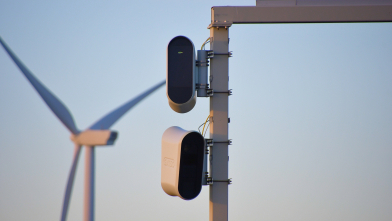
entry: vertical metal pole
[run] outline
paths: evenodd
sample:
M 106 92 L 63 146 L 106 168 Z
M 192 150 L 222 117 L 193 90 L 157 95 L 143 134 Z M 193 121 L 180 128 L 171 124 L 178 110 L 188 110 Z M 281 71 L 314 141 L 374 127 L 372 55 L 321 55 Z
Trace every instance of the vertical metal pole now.
M 210 100 L 210 136 L 213 140 L 214 143 L 210 150 L 210 175 L 213 179 L 213 183 L 210 188 L 209 221 L 228 221 L 228 136 L 228 93 L 214 93 Z M 228 73 L 228 55 L 217 55 L 220 54 L 227 54 L 229 49 L 228 46 L 228 28 L 222 27 L 211 27 L 210 30 L 211 44 L 210 42 L 211 48 L 214 52 L 214 57 L 210 59 L 210 83 L 212 91 L 221 92 L 227 92 L 229 80 Z
M 85 177 L 84 190 L 85 194 L 84 199 L 84 221 L 94 221 L 94 187 L 95 173 L 94 175 L 95 165 L 95 147 L 93 146 L 86 146 L 85 149 Z

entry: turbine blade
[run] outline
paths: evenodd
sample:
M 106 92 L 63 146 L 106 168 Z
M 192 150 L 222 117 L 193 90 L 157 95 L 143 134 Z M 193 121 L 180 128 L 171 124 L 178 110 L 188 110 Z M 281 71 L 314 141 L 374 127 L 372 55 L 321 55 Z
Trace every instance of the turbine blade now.
M 78 134 L 79 132 L 75 124 L 71 114 L 63 103 L 42 84 L 28 69 L 18 58 L 2 39 L 0 36 L 0 42 L 8 54 L 24 75 L 29 81 L 42 98 L 52 111 L 69 130 L 74 134 Z
M 138 96 L 135 98 L 129 101 L 116 109 L 109 113 L 94 124 L 88 129 L 92 129 L 97 130 L 102 129 L 108 129 L 120 118 L 130 109 L 143 99 L 153 92 L 166 83 L 166 81 L 164 80 Z
M 79 145 L 75 144 L 75 146 L 73 160 L 67 183 L 66 189 L 64 197 L 62 212 L 61 217 L 61 221 L 65 221 L 67 216 L 69 204 L 71 196 L 73 185 L 75 174 L 79 157 L 81 148 L 81 145 Z

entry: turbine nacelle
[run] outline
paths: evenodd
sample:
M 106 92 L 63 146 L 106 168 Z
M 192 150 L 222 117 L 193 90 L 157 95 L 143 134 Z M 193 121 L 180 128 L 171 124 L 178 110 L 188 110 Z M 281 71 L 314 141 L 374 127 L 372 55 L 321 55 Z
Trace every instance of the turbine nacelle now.
M 116 131 L 104 130 L 86 130 L 76 135 L 72 134 L 70 138 L 75 144 L 87 146 L 98 146 L 109 145 L 113 145 L 117 137 L 117 133 Z

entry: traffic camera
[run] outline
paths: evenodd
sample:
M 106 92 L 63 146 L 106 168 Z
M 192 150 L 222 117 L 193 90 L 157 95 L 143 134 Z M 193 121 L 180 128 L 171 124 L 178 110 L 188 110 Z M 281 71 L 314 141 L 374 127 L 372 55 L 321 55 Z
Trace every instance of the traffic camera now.
M 194 46 L 191 40 L 184 36 L 177 36 L 170 41 L 167 47 L 167 64 L 166 87 L 167 95 L 169 102 L 169 106 L 175 111 L 179 113 L 185 113 L 191 110 L 195 105 L 196 101 L 195 90 L 196 81 L 195 68 L 196 70 L 195 51 Z
M 199 195 L 202 185 L 203 169 L 203 165 L 205 149 L 205 141 L 203 136 L 199 133 L 195 131 L 188 131 L 176 126 L 174 126 L 167 129 L 162 136 L 161 171 L 161 184 L 162 188 L 168 195 L 181 197 L 182 199 L 189 200 L 193 199 Z

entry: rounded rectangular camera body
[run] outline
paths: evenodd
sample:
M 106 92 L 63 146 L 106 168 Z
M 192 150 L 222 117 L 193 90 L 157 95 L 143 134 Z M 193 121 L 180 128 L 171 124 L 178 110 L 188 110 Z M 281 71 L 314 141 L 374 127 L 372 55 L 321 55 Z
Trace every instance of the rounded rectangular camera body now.
M 195 51 L 193 43 L 191 40 L 184 36 L 177 36 L 170 41 L 167 47 L 167 62 L 166 89 L 169 105 L 173 110 L 179 113 L 185 113 L 190 111 L 195 106 L 196 100 L 196 94 L 195 90 L 196 84 L 196 70 Z
M 203 168 L 203 164 L 205 148 L 205 141 L 202 135 L 195 131 L 186 131 L 179 127 L 174 126 L 167 129 L 162 136 L 161 163 L 161 185 L 163 190 L 169 195 L 174 196 L 178 196 L 186 200 L 190 200 L 198 196 L 201 190 L 202 184 Z

